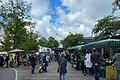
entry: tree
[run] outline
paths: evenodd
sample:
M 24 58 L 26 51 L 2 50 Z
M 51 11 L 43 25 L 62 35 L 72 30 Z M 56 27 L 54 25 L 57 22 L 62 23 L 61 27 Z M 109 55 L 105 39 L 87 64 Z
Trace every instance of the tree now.
M 120 17 L 112 16 L 106 16 L 108 17 L 104 17 L 103 19 L 98 20 L 97 25 L 96 23 L 93 29 L 93 33 L 97 39 L 106 39 L 111 37 L 112 36 L 117 34 L 117 32 L 120 28 L 119 29 L 120 23 Z
M 120 9 L 120 0 L 115 0 L 112 5 L 113 5 L 113 13 L 118 9 Z
M 59 42 L 54 38 L 53 37 L 49 37 L 48 40 L 48 44 L 49 46 L 47 47 L 51 48 L 55 48 L 59 46 Z
M 27 13 L 29 13 L 30 9 L 31 9 L 31 5 L 26 2 L 22 0 L 10 0 L 10 1 L 4 4 L 3 2 L 0 9 L 1 13 L 0 14 L 1 19 L 0 21 L 0 25 L 4 30 L 4 41 L 2 42 L 4 50 L 8 50 L 7 51 L 11 49 L 18 48 L 25 49 L 26 47 L 26 50 L 33 49 L 30 47 L 35 45 L 38 46 L 35 44 L 27 45 L 27 46 L 24 44 L 35 42 L 36 44 L 36 38 L 31 37 L 28 35 L 32 33 L 33 32 L 28 32 L 25 26 L 29 26 L 35 24 L 31 22 L 31 18 L 30 17 Z M 32 35 L 33 37 L 33 34 Z M 30 42 L 31 41 L 33 42 Z
M 39 45 L 44 47 L 48 47 L 48 42 L 46 38 L 44 37 L 43 37 L 39 39 Z
M 60 42 L 62 43 L 64 48 L 66 48 L 74 46 L 81 44 L 82 41 L 83 43 L 84 38 L 82 34 L 71 34 L 69 35 L 63 40 Z
M 25 42 L 22 42 L 24 43 L 20 46 L 23 48 L 25 49 L 23 50 L 30 51 L 34 51 L 32 50 L 37 51 L 39 50 L 38 43 L 39 42 L 38 39 L 39 35 L 38 37 L 39 34 L 36 32 L 35 32 L 34 28 L 35 24 L 34 23 L 31 27 L 30 25 L 30 31 L 27 31 L 27 34 Z
M 44 37 L 43 36 L 40 40 L 39 38 L 39 45 L 45 47 L 51 48 L 55 48 L 59 46 L 59 42 L 54 38 L 53 37 L 49 37 L 48 40 Z

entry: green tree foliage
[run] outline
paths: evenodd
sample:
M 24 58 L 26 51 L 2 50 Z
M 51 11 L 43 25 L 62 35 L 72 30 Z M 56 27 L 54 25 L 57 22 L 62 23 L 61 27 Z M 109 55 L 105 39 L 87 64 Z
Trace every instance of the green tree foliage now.
M 59 42 L 54 38 L 53 37 L 49 37 L 48 40 L 44 37 L 43 36 L 40 40 L 39 38 L 39 45 L 45 47 L 51 48 L 55 48 L 59 46 Z
M 44 37 L 43 37 L 39 39 L 39 45 L 44 47 L 48 47 L 48 42 L 46 38 Z
M 32 21 L 30 17 L 27 13 L 29 13 L 30 9 L 31 9 L 31 5 L 26 2 L 22 0 L 10 0 L 10 1 L 4 4 L 3 2 L 0 9 L 1 13 L 0 14 L 1 19 L 0 21 L 0 25 L 4 30 L 4 39 L 2 43 L 4 45 L 2 45 L 5 51 L 6 49 L 7 51 L 11 49 L 19 48 L 23 49 L 28 50 L 35 48 L 36 45 L 37 47 L 36 43 L 37 44 L 36 38 L 32 37 L 34 36 L 33 34 L 35 34 L 33 32 L 29 31 L 26 31 L 28 30 L 24 27 L 26 26 L 30 26 L 34 24 L 35 23 L 30 22 Z M 30 35 L 32 36 L 31 38 Z M 29 44 L 31 45 L 26 45 Z M 31 33 L 32 33 L 33 33 L 32 35 Z
M 62 43 L 64 48 L 66 48 L 74 46 L 81 44 L 82 41 L 83 43 L 84 38 L 82 34 L 72 34 L 68 35 L 63 41 L 60 42 Z
M 112 5 L 113 5 L 113 12 L 114 12 L 118 9 L 120 9 L 120 0 L 115 0 Z
M 48 44 L 49 46 L 47 47 L 52 48 L 57 48 L 59 46 L 59 42 L 54 38 L 53 37 L 49 37 L 48 40 Z
M 119 17 L 111 16 L 106 16 L 108 17 L 104 17 L 103 19 L 98 20 L 97 25 L 96 23 L 93 29 L 93 34 L 95 35 L 96 39 L 105 39 L 110 38 L 110 36 L 116 35 L 118 30 L 120 29 L 120 18 Z

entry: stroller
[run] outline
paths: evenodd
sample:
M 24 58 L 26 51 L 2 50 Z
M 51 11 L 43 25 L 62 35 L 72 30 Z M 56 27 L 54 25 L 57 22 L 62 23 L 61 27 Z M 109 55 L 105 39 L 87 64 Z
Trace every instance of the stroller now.
M 45 63 L 44 63 L 40 65 L 39 69 L 39 73 L 42 73 L 44 70 Z

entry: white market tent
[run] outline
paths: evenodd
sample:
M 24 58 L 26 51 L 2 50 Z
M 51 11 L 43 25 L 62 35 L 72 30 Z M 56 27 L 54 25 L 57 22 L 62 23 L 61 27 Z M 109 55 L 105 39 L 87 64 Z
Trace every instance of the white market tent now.
M 50 52 L 50 48 L 39 46 L 39 52 Z
M 7 52 L 0 52 L 0 55 L 7 55 Z
M 15 49 L 7 52 L 9 53 L 13 53 L 20 52 L 24 52 L 24 50 L 19 49 Z

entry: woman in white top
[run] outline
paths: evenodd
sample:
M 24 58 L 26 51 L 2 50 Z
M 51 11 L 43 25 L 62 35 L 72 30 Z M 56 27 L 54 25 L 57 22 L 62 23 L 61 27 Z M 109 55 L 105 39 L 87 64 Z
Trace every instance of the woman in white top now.
M 91 71 L 92 67 L 91 56 L 91 55 L 90 51 L 87 51 L 87 53 L 85 57 L 86 61 L 85 59 L 85 64 L 89 74 L 90 76 L 92 73 L 92 69 Z

